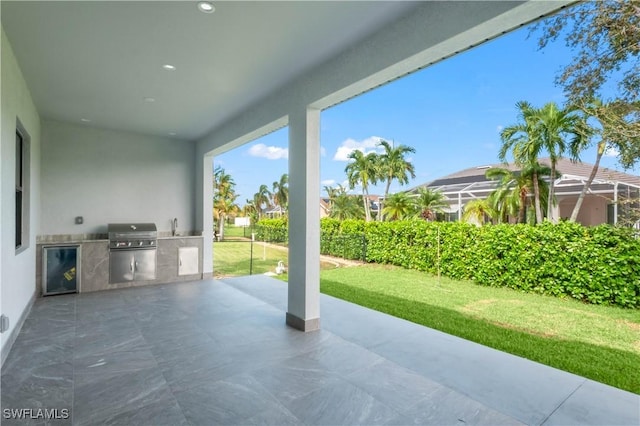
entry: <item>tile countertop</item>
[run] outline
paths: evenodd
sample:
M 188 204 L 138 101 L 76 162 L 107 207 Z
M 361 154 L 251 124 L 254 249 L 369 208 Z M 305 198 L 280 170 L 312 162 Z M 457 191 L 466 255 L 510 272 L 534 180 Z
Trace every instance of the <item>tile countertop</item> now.
M 102 234 L 72 234 L 50 235 L 41 235 L 36 237 L 36 244 L 56 244 L 71 243 L 94 242 L 109 242 L 108 234 L 104 233 Z M 202 238 L 202 232 L 198 231 L 192 231 L 183 233 L 179 232 L 178 235 L 173 236 L 170 231 L 162 231 L 158 233 L 158 239 L 173 239 L 196 238 Z

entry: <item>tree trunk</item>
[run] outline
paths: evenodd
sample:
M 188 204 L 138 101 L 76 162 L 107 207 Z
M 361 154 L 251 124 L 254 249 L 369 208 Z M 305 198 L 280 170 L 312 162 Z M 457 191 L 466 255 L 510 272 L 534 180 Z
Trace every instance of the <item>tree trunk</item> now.
M 553 203 L 555 192 L 555 181 L 556 167 L 556 163 L 552 161 L 551 164 L 551 176 L 549 186 L 548 198 L 547 203 L 547 218 L 555 223 L 556 221 L 554 218 L 552 221 Z
M 534 195 L 534 199 L 536 219 L 536 224 L 541 224 L 543 219 L 542 217 L 542 213 L 540 199 L 540 195 L 538 178 L 538 174 L 534 170 L 533 177 Z
M 520 203 L 518 217 L 518 223 L 526 223 L 526 218 L 525 214 L 526 210 L 526 205 L 527 193 L 521 190 L 520 195 Z
M 367 190 L 363 188 L 363 201 L 365 212 L 365 218 L 366 222 L 372 221 L 371 220 L 371 216 L 369 206 L 369 202 Z
M 222 241 L 224 237 L 224 215 L 225 214 L 221 213 L 219 215 L 219 224 L 218 241 Z
M 388 178 L 386 185 L 383 201 L 384 202 L 379 202 L 379 212 L 378 210 L 379 221 L 383 221 L 384 219 L 382 211 L 383 205 L 383 203 L 387 200 L 392 178 Z
M 587 192 L 589 189 L 597 173 L 599 166 L 600 161 L 604 153 L 606 146 L 605 142 L 602 141 L 598 144 L 596 160 L 589 177 L 580 194 L 577 201 L 570 218 L 570 222 L 575 222 L 579 213 L 582 204 Z

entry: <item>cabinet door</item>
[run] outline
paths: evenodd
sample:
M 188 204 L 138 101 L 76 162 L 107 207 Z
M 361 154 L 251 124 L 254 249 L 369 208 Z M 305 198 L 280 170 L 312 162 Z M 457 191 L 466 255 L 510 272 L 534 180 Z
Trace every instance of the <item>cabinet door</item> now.
M 139 250 L 135 252 L 135 271 L 134 278 L 136 281 L 151 280 L 156 280 L 156 250 Z
M 60 247 L 45 247 L 43 250 L 44 259 L 43 278 L 43 295 L 58 294 L 76 292 L 78 283 L 80 259 L 80 246 L 62 246 Z
M 178 276 L 191 275 L 198 274 L 199 270 L 199 252 L 198 247 L 182 247 L 178 249 Z
M 134 260 L 134 255 L 132 251 L 110 251 L 110 257 L 109 270 L 110 268 L 109 279 L 109 283 L 116 283 L 129 281 L 133 281 L 134 277 L 134 269 L 135 265 Z

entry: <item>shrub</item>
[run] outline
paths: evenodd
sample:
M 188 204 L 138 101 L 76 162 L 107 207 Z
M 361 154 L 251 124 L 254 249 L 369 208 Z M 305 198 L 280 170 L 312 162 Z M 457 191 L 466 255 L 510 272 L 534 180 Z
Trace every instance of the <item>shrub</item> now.
M 326 218 L 321 220 L 321 253 L 354 259 L 360 259 L 364 247 L 367 262 L 385 263 L 447 276 L 456 279 L 468 279 L 482 285 L 506 287 L 518 290 L 562 297 L 571 297 L 588 303 L 614 305 L 630 308 L 640 308 L 640 241 L 625 229 L 608 226 L 586 227 L 579 224 L 564 222 L 558 224 L 546 223 L 535 226 L 522 224 L 514 225 L 507 224 L 478 227 L 461 222 L 447 223 L 418 220 L 387 222 L 342 221 Z M 258 222 L 258 235 L 280 236 L 286 242 L 287 222 L 281 219 L 271 219 Z
M 256 240 L 271 242 L 288 242 L 288 223 L 286 218 L 277 218 L 275 219 L 262 219 L 255 224 Z

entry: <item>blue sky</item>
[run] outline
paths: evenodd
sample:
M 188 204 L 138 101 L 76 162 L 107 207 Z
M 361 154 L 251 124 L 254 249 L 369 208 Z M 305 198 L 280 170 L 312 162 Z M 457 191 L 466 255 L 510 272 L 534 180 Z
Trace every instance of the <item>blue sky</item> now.
M 537 38 L 529 36 L 529 29 L 523 28 L 326 110 L 321 113 L 321 174 L 322 186 L 345 183 L 346 153 L 355 148 L 370 152 L 377 137 L 414 147 L 416 152 L 411 158 L 416 170 L 416 178 L 403 187 L 393 182 L 391 192 L 406 189 L 465 168 L 498 162 L 497 155 L 500 144 L 499 132 L 504 127 L 517 122 L 516 101 L 525 100 L 538 107 L 553 100 L 561 105 L 564 101 L 562 90 L 554 85 L 554 76 L 573 56 L 560 40 L 541 51 L 537 50 Z M 239 205 L 251 198 L 261 184 L 271 186 L 287 169 L 288 129 L 284 128 L 215 158 L 213 164 L 222 166 L 235 179 Z M 601 166 L 620 169 L 615 156 L 605 156 Z M 593 164 L 596 150 L 592 148 L 582 153 L 581 160 Z M 383 194 L 385 185 L 379 184 L 370 189 L 370 194 Z

